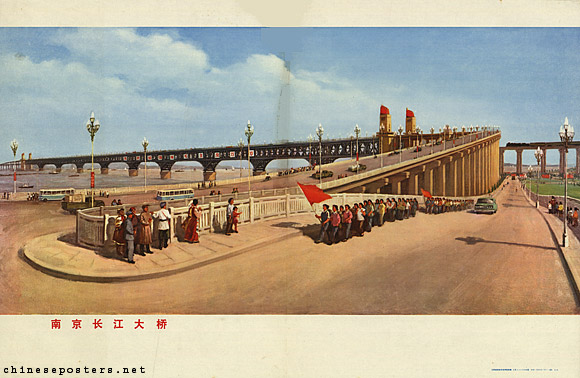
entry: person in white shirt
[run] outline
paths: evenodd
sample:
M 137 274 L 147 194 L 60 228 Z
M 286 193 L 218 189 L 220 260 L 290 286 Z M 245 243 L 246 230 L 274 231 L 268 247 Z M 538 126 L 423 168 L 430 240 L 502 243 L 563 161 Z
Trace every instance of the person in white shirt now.
M 154 217 L 159 220 L 158 226 L 159 236 L 159 245 L 160 249 L 167 248 L 168 246 L 170 224 L 171 215 L 166 208 L 166 202 L 160 202 L 161 209 L 154 213 Z
M 229 198 L 226 213 L 227 221 L 225 234 L 229 236 L 230 235 L 232 231 L 233 221 L 234 204 L 234 200 L 233 198 Z

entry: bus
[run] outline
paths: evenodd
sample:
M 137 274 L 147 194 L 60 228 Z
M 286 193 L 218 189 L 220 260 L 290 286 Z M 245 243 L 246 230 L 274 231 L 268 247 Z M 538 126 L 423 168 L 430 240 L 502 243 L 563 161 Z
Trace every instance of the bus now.
M 39 200 L 44 202 L 49 201 L 60 201 L 64 200 L 65 196 L 70 195 L 75 195 L 75 189 L 71 188 L 65 189 L 41 189 L 39 193 Z
M 156 199 L 162 201 L 172 200 L 185 199 L 189 199 L 194 197 L 194 190 L 190 188 L 186 189 L 180 189 L 162 190 L 158 190 L 157 194 Z

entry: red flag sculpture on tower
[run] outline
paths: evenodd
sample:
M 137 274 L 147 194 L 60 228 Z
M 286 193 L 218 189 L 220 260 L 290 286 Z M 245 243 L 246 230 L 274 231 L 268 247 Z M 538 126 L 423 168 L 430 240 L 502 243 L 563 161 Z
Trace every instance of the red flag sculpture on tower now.
M 380 109 L 380 113 L 381 115 L 386 114 L 390 114 L 389 111 L 389 110 L 386 106 L 382 105 L 381 105 Z
M 406 111 L 406 117 L 414 117 L 414 115 L 413 111 L 412 111 L 407 108 Z
M 305 185 L 298 183 L 298 185 L 307 199 L 311 206 L 315 203 L 319 203 L 332 198 L 331 196 L 327 194 L 315 185 Z

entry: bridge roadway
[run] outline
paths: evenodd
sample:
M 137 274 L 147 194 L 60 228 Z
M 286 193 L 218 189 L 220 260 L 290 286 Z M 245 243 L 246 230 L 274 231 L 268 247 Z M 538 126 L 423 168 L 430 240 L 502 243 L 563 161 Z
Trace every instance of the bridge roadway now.
M 293 237 L 207 266 L 170 276 L 143 281 L 109 284 L 78 282 L 52 277 L 34 269 L 17 256 L 23 241 L 42 235 L 74 228 L 74 217 L 63 214 L 56 204 L 6 203 L 0 216 L 0 240 L 4 241 L 0 256 L 0 313 L 62 313 L 81 314 L 104 313 L 249 314 L 569 314 L 577 312 L 574 295 L 547 226 L 542 217 L 525 199 L 522 192 L 511 183 L 498 195 L 499 211 L 494 215 L 479 215 L 463 212 L 418 216 L 401 222 L 389 223 L 367 234 L 333 246 L 312 243 L 319 227 L 313 216 L 305 215 L 242 226 L 239 235 L 228 236 L 214 233 L 216 242 L 231 243 L 231 239 L 264 234 L 272 235 L 283 228 L 304 225 Z M 194 248 L 198 245 L 180 244 L 180 248 Z

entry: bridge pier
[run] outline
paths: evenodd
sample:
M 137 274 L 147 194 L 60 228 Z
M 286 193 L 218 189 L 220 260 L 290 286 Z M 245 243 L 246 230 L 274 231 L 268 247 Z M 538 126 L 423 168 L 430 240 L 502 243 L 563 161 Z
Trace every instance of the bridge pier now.
M 133 168 L 129 168 L 129 177 L 134 177 L 138 176 L 138 169 Z
M 108 174 L 109 174 L 109 168 L 101 168 L 100 171 L 101 175 Z
M 541 165 L 540 170 L 542 174 L 545 173 L 546 173 L 546 169 L 547 161 L 546 163 L 547 156 L 546 158 L 547 153 L 547 149 L 545 147 L 543 150 L 542 148 L 543 154 L 541 160 Z
M 575 171 L 576 175 L 580 174 L 580 149 L 578 148 L 576 148 L 576 164 Z
M 59 173 L 61 173 L 61 168 L 56 168 L 54 171 L 54 172 Z
M 521 149 L 516 149 L 516 158 L 517 156 L 516 163 L 516 173 L 518 176 L 523 173 L 522 164 L 522 154 L 523 150 Z
M 163 179 L 170 179 L 171 177 L 171 170 L 167 170 L 161 169 L 160 172 L 160 178 Z
M 216 179 L 216 172 L 214 171 L 204 171 L 203 174 L 204 181 L 215 181 Z
M 77 173 L 81 174 L 82 173 L 84 172 L 84 169 L 82 168 L 77 168 Z
M 562 176 L 563 175 L 565 174 L 565 169 L 566 157 L 565 150 L 562 148 L 559 149 L 560 155 L 559 168 L 559 172 Z

